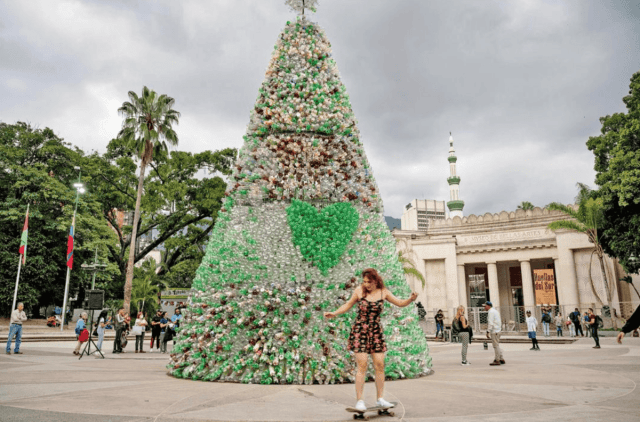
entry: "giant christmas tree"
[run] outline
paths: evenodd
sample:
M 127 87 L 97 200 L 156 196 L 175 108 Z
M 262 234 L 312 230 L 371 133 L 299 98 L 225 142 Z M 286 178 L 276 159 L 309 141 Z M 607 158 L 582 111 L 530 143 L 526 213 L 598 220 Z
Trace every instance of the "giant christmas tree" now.
M 381 273 L 387 286 L 397 297 L 406 298 L 411 294 L 396 254 L 395 243 L 383 219 L 383 204 L 361 141 L 349 99 L 331 54 L 330 44 L 322 28 L 299 15 L 295 22 L 288 22 L 279 37 L 256 101 L 233 174 L 230 178 L 227 197 L 211 236 L 207 251 L 193 284 L 196 293 L 185 315 L 168 367 L 172 375 L 185 378 L 253 383 L 338 383 L 355 381 L 354 359 L 345 347 L 356 309 L 331 321 L 323 319 L 323 312 L 336 309 L 349 298 L 358 284 L 363 268 L 374 267 Z M 400 309 L 386 303 L 382 321 L 387 344 L 386 375 L 391 379 L 416 377 L 430 372 L 431 358 L 413 306 Z

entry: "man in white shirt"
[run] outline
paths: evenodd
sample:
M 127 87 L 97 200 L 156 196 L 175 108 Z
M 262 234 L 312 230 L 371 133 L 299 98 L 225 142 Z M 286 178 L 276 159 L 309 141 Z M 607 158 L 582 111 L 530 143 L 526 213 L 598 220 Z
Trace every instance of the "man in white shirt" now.
M 526 321 L 528 329 L 528 336 L 532 341 L 532 348 L 529 350 L 540 351 L 537 340 L 536 335 L 537 327 L 538 323 L 536 318 L 532 315 L 530 310 L 527 310 L 526 313 L 527 316 Z
M 488 317 L 487 338 L 491 339 L 495 354 L 495 359 L 489 366 L 498 366 L 506 363 L 503 357 L 502 351 L 499 344 L 501 328 L 501 318 L 499 312 L 495 309 L 493 307 L 492 303 L 488 301 L 484 305 L 485 310 L 488 311 Z
M 6 346 L 6 354 L 11 354 L 11 343 L 14 336 L 15 336 L 15 343 L 14 354 L 23 354 L 19 351 L 21 343 L 22 327 L 22 323 L 28 319 L 24 311 L 24 307 L 23 303 L 17 303 L 17 309 L 12 311 L 10 321 L 10 326 L 9 333 Z

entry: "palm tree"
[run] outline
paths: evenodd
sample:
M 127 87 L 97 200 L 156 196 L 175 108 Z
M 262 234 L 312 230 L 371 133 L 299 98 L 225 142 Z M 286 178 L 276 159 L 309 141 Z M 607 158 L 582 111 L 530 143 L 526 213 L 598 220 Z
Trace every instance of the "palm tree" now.
M 153 284 L 153 280 L 155 273 L 155 264 L 151 270 L 152 271 L 146 271 L 139 277 L 134 278 L 133 282 L 131 302 L 135 303 L 137 306 L 139 311 L 144 311 L 145 307 L 145 303 L 155 301 L 157 302 L 159 287 L 158 285 Z M 150 261 L 155 262 L 152 258 Z
M 522 201 L 517 207 L 517 209 L 527 210 L 531 210 L 535 207 L 534 206 L 531 202 L 527 201 Z
M 424 277 L 415 267 L 415 265 L 411 259 L 403 256 L 402 251 L 398 251 L 398 260 L 403 266 L 403 270 L 405 275 L 411 276 L 421 280 L 423 289 L 424 289 L 425 285 L 425 281 Z
M 118 138 L 124 139 L 140 158 L 140 171 L 129 252 L 124 290 L 124 309 L 129 313 L 130 306 L 134 264 L 135 260 L 135 249 L 138 225 L 140 217 L 140 207 L 146 166 L 150 163 L 153 158 L 154 153 L 167 150 L 167 143 L 175 147 L 178 143 L 177 133 L 172 128 L 173 124 L 178 124 L 180 113 L 172 108 L 175 102 L 173 98 L 164 95 L 159 95 L 145 86 L 140 97 L 133 91 L 129 91 L 128 95 L 130 101 L 124 102 L 118 111 L 124 118 L 122 130 L 118 133 Z
M 599 260 L 603 279 L 605 286 L 607 304 L 611 308 L 612 294 L 608 280 L 604 262 L 604 251 L 598 239 L 598 228 L 601 227 L 604 219 L 603 208 L 603 202 L 601 198 L 594 198 L 592 191 L 586 184 L 578 183 L 579 192 L 575 200 L 578 205 L 578 209 L 555 202 L 548 205 L 549 210 L 558 210 L 573 218 L 570 220 L 562 220 L 553 222 L 548 225 L 548 228 L 553 231 L 561 229 L 565 229 L 587 234 L 589 240 L 594 246 L 594 252 Z M 612 312 L 610 313 L 613 325 L 615 328 L 615 324 Z M 595 291 L 592 280 L 592 289 Z

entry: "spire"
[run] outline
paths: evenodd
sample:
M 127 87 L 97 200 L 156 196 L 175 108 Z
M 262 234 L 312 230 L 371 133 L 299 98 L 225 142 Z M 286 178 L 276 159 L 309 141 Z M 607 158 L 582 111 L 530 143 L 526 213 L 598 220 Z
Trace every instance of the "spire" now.
M 460 178 L 457 174 L 456 169 L 457 158 L 455 154 L 455 150 L 453 144 L 453 138 L 450 131 L 449 145 L 450 144 L 448 160 L 450 169 L 450 175 L 447 179 L 450 189 L 450 201 L 446 203 L 450 212 L 450 217 L 452 218 L 457 216 L 461 218 L 463 217 L 463 213 L 464 201 L 459 199 L 459 188 Z

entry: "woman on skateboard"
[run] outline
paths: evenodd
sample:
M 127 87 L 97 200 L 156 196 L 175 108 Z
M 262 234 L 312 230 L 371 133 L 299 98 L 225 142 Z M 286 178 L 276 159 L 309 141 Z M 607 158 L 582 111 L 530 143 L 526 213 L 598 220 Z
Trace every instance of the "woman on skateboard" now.
M 371 355 L 375 372 L 375 381 L 377 393 L 377 406 L 391 409 L 394 405 L 383 399 L 385 375 L 384 365 L 385 353 L 387 349 L 384 339 L 380 319 L 385 300 L 398 307 L 406 307 L 417 299 L 417 293 L 412 293 L 409 299 L 403 300 L 396 298 L 390 291 L 385 288 L 382 278 L 375 269 L 370 268 L 363 271 L 363 284 L 356 288 L 351 298 L 336 311 L 323 313 L 325 318 L 330 319 L 347 312 L 357 303 L 358 307 L 358 313 L 350 334 L 348 342 L 348 350 L 354 352 L 357 366 L 356 379 L 356 388 L 357 402 L 355 408 L 362 411 L 368 409 L 362 399 L 368 359 L 368 355 Z

